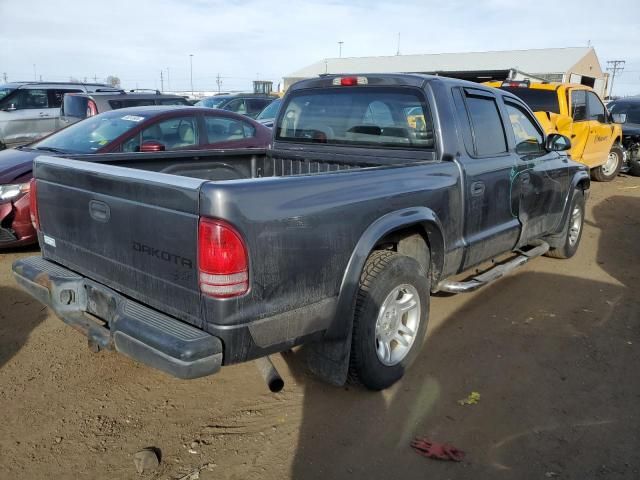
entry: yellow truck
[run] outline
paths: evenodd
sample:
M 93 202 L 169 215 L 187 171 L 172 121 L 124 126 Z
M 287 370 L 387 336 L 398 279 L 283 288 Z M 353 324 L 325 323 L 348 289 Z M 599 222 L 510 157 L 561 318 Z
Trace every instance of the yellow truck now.
M 511 92 L 527 103 L 547 133 L 560 133 L 570 138 L 572 145 L 570 152 L 571 158 L 588 166 L 594 179 L 600 181 L 610 181 L 615 178 L 624 162 L 624 150 L 621 143 L 622 135 L 621 126 L 614 122 L 599 96 L 589 87 L 580 84 L 560 83 L 537 83 L 526 81 L 514 81 L 508 80 L 504 82 L 495 81 L 484 84 Z

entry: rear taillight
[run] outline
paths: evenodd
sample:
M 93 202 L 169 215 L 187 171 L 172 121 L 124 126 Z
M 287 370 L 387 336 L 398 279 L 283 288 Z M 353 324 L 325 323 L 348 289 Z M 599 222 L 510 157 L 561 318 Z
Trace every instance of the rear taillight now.
M 94 116 L 98 114 L 97 107 L 96 103 L 92 100 L 88 100 L 87 105 L 87 109 L 86 116 L 89 117 Z
M 38 215 L 36 178 L 31 178 L 29 185 L 29 195 L 30 215 L 31 221 L 36 230 L 40 230 L 39 213 Z
M 249 282 L 248 259 L 246 246 L 240 234 L 230 225 L 224 221 L 201 218 L 199 223 L 198 240 L 198 262 L 200 291 L 208 296 L 223 298 L 233 297 L 242 295 L 248 291 Z

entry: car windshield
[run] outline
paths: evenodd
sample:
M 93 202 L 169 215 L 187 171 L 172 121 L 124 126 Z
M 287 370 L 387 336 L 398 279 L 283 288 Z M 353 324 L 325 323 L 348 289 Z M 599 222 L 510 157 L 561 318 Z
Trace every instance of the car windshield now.
M 122 110 L 117 110 L 90 117 L 62 130 L 31 146 L 31 148 L 80 154 L 93 153 L 107 145 L 124 133 L 134 128 L 148 117 L 139 113 L 128 113 Z
M 515 95 L 525 102 L 533 112 L 541 111 L 545 112 L 560 113 L 560 109 L 559 105 L 558 96 L 555 90 L 535 89 L 531 88 L 511 87 L 501 87 L 501 89 L 509 92 Z
M 202 100 L 196 103 L 195 106 L 214 108 L 221 104 L 226 98 L 224 97 L 211 97 Z
M 0 87 L 0 100 L 7 96 L 8 95 L 13 91 L 16 89 L 14 88 L 4 87 Z
M 283 100 L 277 99 L 272 102 L 260 112 L 260 113 L 256 118 L 257 120 L 274 119 L 276 116 L 280 106 Z
M 636 103 L 612 103 L 607 106 L 608 109 L 611 114 L 626 114 L 626 122 L 640 124 L 640 102 Z

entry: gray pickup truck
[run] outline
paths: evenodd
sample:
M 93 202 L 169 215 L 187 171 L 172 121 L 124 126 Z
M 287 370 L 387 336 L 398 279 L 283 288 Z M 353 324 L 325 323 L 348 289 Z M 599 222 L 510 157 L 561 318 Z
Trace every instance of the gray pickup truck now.
M 589 181 L 588 168 L 567 158 L 570 141 L 558 133 L 546 136 L 527 105 L 509 93 L 465 81 L 414 74 L 326 76 L 297 83 L 286 93 L 274 127 L 273 144 L 269 150 L 95 155 L 90 158 L 37 158 L 31 192 L 33 219 L 37 226 L 42 255 L 16 261 L 12 269 L 18 282 L 67 323 L 83 332 L 93 350 L 111 349 L 183 379 L 215 374 L 222 366 L 261 358 L 305 343 L 311 370 L 336 385 L 352 379 L 371 389 L 384 389 L 400 379 L 422 345 L 429 316 L 430 294 L 439 291 L 459 293 L 477 289 L 536 256 L 572 257 L 580 241 Z M 462 273 L 498 257 L 492 269 L 464 277 Z

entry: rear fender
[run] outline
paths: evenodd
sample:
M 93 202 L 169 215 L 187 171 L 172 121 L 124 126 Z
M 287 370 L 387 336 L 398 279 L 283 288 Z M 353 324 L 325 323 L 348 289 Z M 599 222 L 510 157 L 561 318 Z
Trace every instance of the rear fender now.
M 403 209 L 388 213 L 371 224 L 364 232 L 351 255 L 347 268 L 342 280 L 335 318 L 325 334 L 323 341 L 310 345 L 308 355 L 309 366 L 314 373 L 331 383 L 342 386 L 346 381 L 348 372 L 354 311 L 360 276 L 369 255 L 382 238 L 395 231 L 407 228 L 419 228 L 426 236 L 430 250 L 432 285 L 437 284 L 444 265 L 445 242 L 441 222 L 433 211 L 425 207 Z

